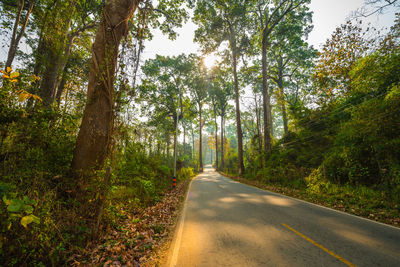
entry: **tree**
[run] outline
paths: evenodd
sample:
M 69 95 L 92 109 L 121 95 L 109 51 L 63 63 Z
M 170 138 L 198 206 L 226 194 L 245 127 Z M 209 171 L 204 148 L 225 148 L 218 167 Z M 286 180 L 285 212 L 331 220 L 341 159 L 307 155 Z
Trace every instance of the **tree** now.
M 184 55 L 180 55 L 176 57 L 166 57 L 157 55 L 155 59 L 149 60 L 146 61 L 142 69 L 145 75 L 146 75 L 140 87 L 141 98 L 147 103 L 144 105 L 151 105 L 154 109 L 146 109 L 146 113 L 159 123 L 164 120 L 169 119 L 173 120 L 174 138 L 173 144 L 175 157 L 177 154 L 177 143 L 178 121 L 182 116 L 183 96 L 187 90 L 186 84 L 187 84 L 186 80 L 192 68 L 192 63 L 189 58 Z
M 221 120 L 220 126 L 221 124 L 221 160 L 220 167 L 222 171 L 225 165 L 224 154 L 224 147 L 225 141 L 224 143 L 225 138 L 224 134 L 225 128 L 225 119 L 227 115 L 227 111 L 229 107 L 228 101 L 233 98 L 232 97 L 234 93 L 234 84 L 231 78 L 230 71 L 219 68 L 216 70 L 218 71 L 213 80 L 214 86 L 215 91 L 213 92 L 215 95 L 216 107 Z
M 91 171 L 101 169 L 109 152 L 111 142 L 113 125 L 113 112 L 114 104 L 113 99 L 114 93 L 113 86 L 119 46 L 122 37 L 128 33 L 128 22 L 139 4 L 140 0 L 109 0 L 104 7 L 92 50 L 92 57 L 90 67 L 87 102 L 77 140 L 72 163 L 72 168 L 76 174 L 87 174 Z
M 217 1 L 213 2 L 207 1 L 197 1 L 194 13 L 194 21 L 199 27 L 196 31 L 195 36 L 195 40 L 200 43 L 205 53 L 218 49 L 224 41 L 228 41 L 234 81 L 236 113 L 236 123 L 238 143 L 238 165 L 239 175 L 244 174 L 243 151 L 243 136 L 240 116 L 239 89 L 238 75 L 237 71 L 238 59 L 243 50 L 249 46 L 247 34 L 245 29 L 248 24 L 246 13 L 247 14 L 249 6 L 244 0 L 230 0 L 228 1 Z
M 219 169 L 218 154 L 218 125 L 217 121 L 218 111 L 217 92 L 219 89 L 216 84 L 213 83 L 210 78 L 209 85 L 208 94 L 211 101 L 211 110 L 214 120 L 215 130 L 214 132 L 215 136 L 214 138 L 215 148 L 216 158 L 215 156 L 216 162 L 216 167 L 217 171 Z
M 205 121 L 202 116 L 203 106 L 207 98 L 207 90 L 206 71 L 205 67 L 201 64 L 201 60 L 194 56 L 193 61 L 193 66 L 191 74 L 190 83 L 190 91 L 192 95 L 192 98 L 197 105 L 199 117 L 199 157 L 200 171 L 203 172 L 203 155 L 202 150 L 203 152 L 202 145 L 203 141 L 202 134 L 202 129 Z
M 45 105 L 50 106 L 62 92 L 58 92 L 64 70 L 70 56 L 73 45 L 77 38 L 88 30 L 93 29 L 97 26 L 101 3 L 97 0 L 87 0 L 79 2 L 72 0 L 66 1 L 45 1 L 41 5 L 37 5 L 36 11 L 34 13 L 36 24 L 40 31 L 39 38 L 35 53 L 36 59 L 34 69 L 34 73 L 42 78 L 39 87 L 39 94 L 44 101 Z
M 303 39 L 303 37 L 308 35 L 313 27 L 310 26 L 311 20 L 311 14 L 306 7 L 300 7 L 295 11 L 291 11 L 276 27 L 271 37 L 270 49 L 267 55 L 270 63 L 270 72 L 269 76 L 275 83 L 278 89 L 277 94 L 277 102 L 280 106 L 284 129 L 284 134 L 288 134 L 288 121 L 286 93 L 284 87 L 288 86 L 290 82 L 302 67 L 310 68 L 312 65 L 311 59 L 316 55 L 316 51 L 312 48 L 308 47 L 308 45 Z
M 355 23 L 349 21 L 345 24 L 343 24 L 335 30 L 330 39 L 327 40 L 323 47 L 322 51 L 316 64 L 314 78 L 318 86 L 317 89 L 321 104 L 329 103 L 340 96 L 348 95 L 352 91 L 351 82 L 350 71 L 358 60 L 371 48 L 375 39 L 367 39 L 365 36 L 367 32 L 363 32 L 360 26 L 362 22 L 358 21 Z M 369 31 L 374 29 L 368 28 Z
M 271 115 L 270 98 L 268 86 L 268 72 L 267 52 L 269 48 L 271 35 L 276 27 L 288 14 L 290 12 L 310 2 L 310 0 L 289 0 L 285 1 L 279 0 L 260 0 L 256 1 L 256 7 L 253 13 L 255 14 L 254 19 L 254 25 L 257 32 L 260 32 L 260 36 L 255 35 L 257 42 L 261 43 L 260 47 L 261 47 L 262 64 L 263 98 L 264 126 L 264 150 L 267 152 L 271 150 L 272 139 L 271 136 Z
M 78 136 L 72 163 L 72 168 L 75 173 L 85 173 L 102 168 L 110 148 L 112 133 L 114 114 L 114 101 L 113 97 L 114 93 L 114 83 L 115 71 L 120 42 L 122 38 L 128 34 L 128 23 L 137 8 L 144 1 L 138 0 L 108 0 L 104 6 L 100 22 L 92 49 L 92 55 L 87 96 L 87 102 Z M 171 0 L 167 2 L 161 1 L 158 6 L 158 10 L 167 16 L 167 20 L 162 23 L 155 21 L 156 25 L 160 26 L 164 32 L 168 32 L 172 34 L 172 28 L 176 26 L 180 26 L 187 16 L 186 12 L 183 12 L 179 9 L 183 2 L 182 0 Z M 153 7 L 146 1 L 143 8 L 152 10 Z M 172 19 L 173 23 L 169 23 Z

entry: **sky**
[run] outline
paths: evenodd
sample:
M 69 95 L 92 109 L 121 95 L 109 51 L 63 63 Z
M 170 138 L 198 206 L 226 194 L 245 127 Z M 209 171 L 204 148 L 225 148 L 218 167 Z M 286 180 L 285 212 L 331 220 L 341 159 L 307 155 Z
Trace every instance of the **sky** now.
M 345 23 L 355 9 L 362 7 L 364 0 L 312 0 L 311 3 L 310 8 L 313 13 L 313 22 L 314 28 L 309 37 L 308 43 L 319 49 L 321 46 L 330 36 L 338 25 Z M 196 26 L 190 20 L 180 29 L 176 29 L 179 34 L 177 39 L 173 41 L 169 40 L 158 31 L 155 31 L 153 40 L 145 44 L 144 59 L 154 58 L 156 54 L 167 56 L 171 56 L 183 53 L 200 53 L 199 49 L 199 45 L 193 42 L 194 33 Z M 393 8 L 388 10 L 385 13 L 378 16 L 374 15 L 364 20 L 366 22 L 370 22 L 377 28 L 392 26 L 395 18 L 395 12 Z

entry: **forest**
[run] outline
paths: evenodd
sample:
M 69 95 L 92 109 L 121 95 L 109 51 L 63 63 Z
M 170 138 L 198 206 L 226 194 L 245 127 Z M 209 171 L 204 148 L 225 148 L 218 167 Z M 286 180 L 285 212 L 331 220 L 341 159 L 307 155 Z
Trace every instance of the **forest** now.
M 365 8 L 337 27 L 319 50 L 306 41 L 313 28 L 310 0 L 157 0 L 0 0 L 1 43 L 6 54 L 0 64 L 2 78 L 0 84 L 0 266 L 60 266 L 90 263 L 107 266 L 110 261 L 131 262 L 126 266 L 141 266 L 155 248 L 155 244 L 167 234 L 172 214 L 177 212 L 190 179 L 210 164 L 219 171 L 243 182 L 308 200 L 396 226 L 400 226 L 400 12 L 390 29 L 382 30 L 362 22 L 369 14 L 400 6 L 397 0 L 365 0 Z M 170 56 L 157 55 L 143 61 L 144 48 L 157 29 L 172 40 L 176 39 L 178 29 L 190 20 L 197 26 L 194 40 L 201 48 L 201 53 Z M 205 60 L 212 53 L 220 59 L 212 66 L 206 66 Z M 155 209 L 163 209 L 163 216 L 155 215 Z

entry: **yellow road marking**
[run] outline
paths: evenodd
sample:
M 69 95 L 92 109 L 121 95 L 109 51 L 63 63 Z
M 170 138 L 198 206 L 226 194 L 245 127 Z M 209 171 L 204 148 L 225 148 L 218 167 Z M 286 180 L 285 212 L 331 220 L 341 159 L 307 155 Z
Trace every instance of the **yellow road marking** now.
M 329 254 L 347 265 L 352 267 L 356 267 L 357 266 L 353 264 L 347 260 L 343 258 L 319 244 L 313 240 L 299 232 L 298 231 L 283 223 L 282 224 L 282 225 L 300 236 L 311 243 L 323 250 Z

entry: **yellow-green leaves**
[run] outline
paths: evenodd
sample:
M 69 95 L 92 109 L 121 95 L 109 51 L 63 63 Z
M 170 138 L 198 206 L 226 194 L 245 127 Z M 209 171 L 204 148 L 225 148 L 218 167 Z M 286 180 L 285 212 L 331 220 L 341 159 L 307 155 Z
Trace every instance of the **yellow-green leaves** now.
M 29 198 L 30 197 L 24 196 L 23 199 L 15 198 L 8 199 L 5 194 L 2 199 L 4 203 L 7 207 L 7 211 L 11 213 L 9 214 L 10 221 L 8 227 L 9 231 L 13 223 L 12 222 L 16 219 L 21 218 L 20 223 L 25 229 L 31 222 L 35 223 L 40 224 L 40 218 L 32 214 L 37 203 L 36 201 Z
M 26 229 L 28 225 L 28 224 L 33 223 L 31 222 L 38 224 L 40 223 L 40 218 L 39 218 L 36 216 L 32 214 L 30 214 L 30 215 L 22 217 L 21 222 L 20 220 L 21 225 L 25 227 Z

